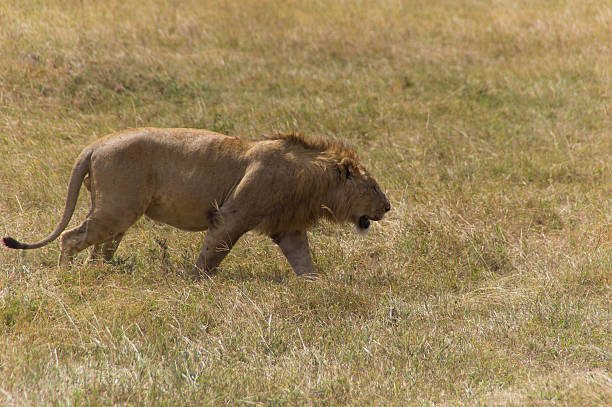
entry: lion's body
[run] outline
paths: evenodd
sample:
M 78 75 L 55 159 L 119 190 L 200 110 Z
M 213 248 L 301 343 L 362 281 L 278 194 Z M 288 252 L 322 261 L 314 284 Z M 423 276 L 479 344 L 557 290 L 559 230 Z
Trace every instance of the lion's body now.
M 67 202 L 62 220 L 54 232 L 45 240 L 33 245 L 22 244 L 10 238 L 3 240 L 8 247 L 28 249 L 39 247 L 56 238 L 66 226 L 73 212 L 80 186 L 84 180 L 91 194 L 92 210 L 83 224 L 62 234 L 62 252 L 59 263 L 68 262 L 75 253 L 94 244 L 94 256 L 102 244 L 105 259 L 112 256 L 124 232 L 144 214 L 153 219 L 181 229 L 193 231 L 210 230 L 195 269 L 210 271 L 222 260 L 227 251 L 220 253 L 219 247 L 230 248 L 243 233 L 252 230 L 271 236 L 278 243 L 297 273 L 314 271 L 308 250 L 305 231 L 322 217 L 338 221 L 351 221 L 357 224 L 365 218 L 379 220 L 389 208 L 388 202 L 373 180 L 358 163 L 355 153 L 340 143 L 325 139 L 307 139 L 296 135 L 280 136 L 257 142 L 250 142 L 204 130 L 143 128 L 112 134 L 94 142 L 84 149 L 75 164 L 69 187 Z M 341 175 L 344 164 L 347 179 L 350 172 L 365 179 L 378 194 L 372 194 L 363 189 L 347 187 Z M 311 263 L 300 266 L 305 253 Z
M 208 132 L 173 129 L 139 129 L 135 131 L 119 133 L 102 139 L 92 144 L 93 150 L 90 161 L 89 181 L 95 207 L 114 213 L 112 219 L 137 218 L 144 214 L 155 220 L 186 230 L 200 231 L 208 228 L 211 213 L 215 211 L 215 205 L 222 205 L 243 176 L 247 166 L 244 156 L 250 145 L 240 140 Z

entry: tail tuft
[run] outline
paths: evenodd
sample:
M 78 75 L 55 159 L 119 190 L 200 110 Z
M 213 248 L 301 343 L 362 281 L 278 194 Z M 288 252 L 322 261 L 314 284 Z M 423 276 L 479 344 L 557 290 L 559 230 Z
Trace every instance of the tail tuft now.
M 3 237 L 2 240 L 4 245 L 9 248 L 16 249 L 21 249 L 25 246 L 24 245 L 16 240 L 10 237 Z

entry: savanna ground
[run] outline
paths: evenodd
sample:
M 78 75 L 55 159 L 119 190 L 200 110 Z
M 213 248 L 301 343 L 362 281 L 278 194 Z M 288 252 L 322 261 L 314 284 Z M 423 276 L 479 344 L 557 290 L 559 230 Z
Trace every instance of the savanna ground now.
M 365 237 L 356 237 L 351 228 L 320 224 L 310 236 L 320 279 L 311 285 L 295 277 L 271 240 L 248 234 L 229 255 L 217 276 L 198 283 L 185 282 L 179 273 L 196 259 L 203 234 L 182 232 L 144 219 L 129 231 L 113 264 L 83 264 L 85 253 L 69 272 L 56 269 L 57 243 L 29 253 L 0 249 L 0 405 L 399 405 L 604 406 L 612 400 L 612 110 L 612 5 L 611 1 L 383 1 L 18 1 L 0 0 L 0 232 L 31 242 L 51 232 L 61 215 L 70 168 L 82 146 L 110 132 L 136 126 L 199 127 L 253 139 L 267 133 L 291 131 L 341 138 L 354 145 L 391 200 L 393 211 Z M 81 222 L 90 204 L 84 193 L 71 224 Z

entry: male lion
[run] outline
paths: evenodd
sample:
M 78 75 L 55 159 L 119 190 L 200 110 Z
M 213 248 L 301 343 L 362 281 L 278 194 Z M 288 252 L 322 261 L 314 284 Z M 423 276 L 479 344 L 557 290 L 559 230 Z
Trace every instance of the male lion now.
M 189 231 L 208 230 L 201 252 L 191 273 L 197 277 L 214 271 L 241 235 L 250 230 L 267 235 L 278 245 L 297 275 L 316 274 L 308 246 L 306 230 L 322 218 L 337 222 L 353 222 L 361 231 L 370 227 L 370 220 L 380 220 L 390 208 L 390 203 L 375 181 L 358 161 L 356 153 L 340 142 L 324 138 L 308 138 L 293 134 L 272 136 L 257 142 L 246 141 L 205 130 L 140 128 L 112 134 L 92 143 L 81 152 L 72 170 L 64 212 L 56 229 L 42 241 L 32 244 L 21 243 L 10 237 L 2 238 L 8 248 L 33 249 L 46 245 L 61 235 L 60 266 L 68 264 L 77 252 L 94 245 L 90 259 L 98 257 L 100 250 L 105 260 L 111 259 L 125 231 L 144 214 L 155 220 Z M 74 211 L 82 182 L 90 190 L 92 207 L 85 221 L 78 226 L 63 233 Z

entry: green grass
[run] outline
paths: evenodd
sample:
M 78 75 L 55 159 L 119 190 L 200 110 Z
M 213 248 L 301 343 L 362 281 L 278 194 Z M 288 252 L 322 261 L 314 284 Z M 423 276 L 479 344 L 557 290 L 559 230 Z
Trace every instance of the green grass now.
M 392 212 L 365 237 L 356 238 L 351 228 L 322 224 L 309 234 L 320 279 L 312 285 L 295 278 L 273 242 L 256 235 L 246 235 L 224 261 L 220 275 L 195 284 L 181 279 L 179 271 L 192 265 L 203 238 L 143 219 L 127 233 L 114 264 L 82 264 L 85 253 L 69 272 L 56 269 L 57 243 L 31 252 L 0 251 L 0 405 L 386 405 L 605 406 L 612 397 L 612 116 L 610 112 L 612 67 L 612 3 L 608 1 L 292 1 L 33 1 L 0 1 L 0 215 L 2 232 L 30 242 L 53 230 L 63 207 L 69 171 L 78 152 L 90 141 L 111 132 L 135 126 L 198 127 L 254 139 L 265 133 L 292 131 L 336 137 L 352 143 L 391 200 Z M 82 197 L 72 223 L 82 221 L 90 204 Z

